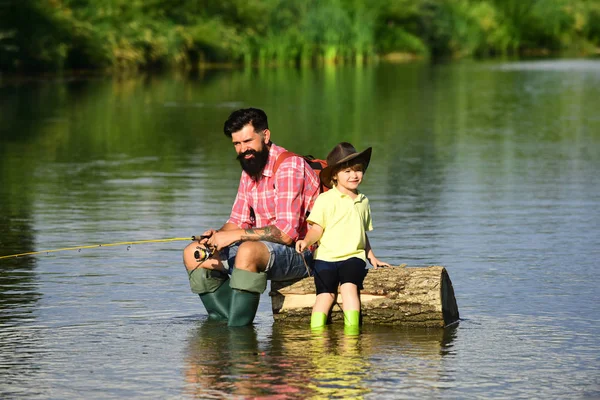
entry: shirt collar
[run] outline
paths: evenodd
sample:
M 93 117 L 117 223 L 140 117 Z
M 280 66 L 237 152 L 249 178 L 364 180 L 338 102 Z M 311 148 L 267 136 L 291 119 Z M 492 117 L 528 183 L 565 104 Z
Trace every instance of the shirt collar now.
M 336 186 L 334 186 L 329 190 L 332 191 L 341 198 L 347 197 L 349 198 L 351 197 L 345 194 L 344 194 L 338 190 Z M 357 190 L 358 194 L 356 198 L 352 200 L 355 202 L 360 202 L 365 196 L 361 192 Z

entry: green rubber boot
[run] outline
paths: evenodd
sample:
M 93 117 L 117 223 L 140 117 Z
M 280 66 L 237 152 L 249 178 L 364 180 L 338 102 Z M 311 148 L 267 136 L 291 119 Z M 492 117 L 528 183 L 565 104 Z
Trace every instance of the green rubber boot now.
M 257 311 L 260 299 L 260 294 L 241 290 L 237 290 L 233 289 L 232 298 L 229 313 L 228 326 L 233 327 L 238 327 L 252 324 Z
M 227 274 L 214 270 L 210 270 L 199 268 L 188 273 L 191 291 L 198 294 L 207 312 L 210 319 L 217 320 L 227 320 L 229 317 L 229 312 L 232 296 L 232 292 Z
M 344 311 L 344 333 L 348 335 L 358 335 L 360 331 L 360 311 L 356 310 L 350 310 L 348 311 Z
M 238 269 L 234 269 L 231 276 L 230 285 L 232 289 L 232 294 L 229 312 L 228 326 L 233 327 L 250 325 L 254 320 L 258 307 L 261 293 L 266 289 L 267 278 L 266 273 L 256 273 Z
M 313 312 L 311 315 L 311 323 L 310 325 L 311 329 L 315 330 L 322 329 L 325 327 L 327 320 L 327 314 L 326 314 L 322 312 Z
M 229 278 L 223 282 L 216 291 L 202 294 L 198 294 L 209 315 L 209 319 L 220 320 L 228 320 L 229 316 L 229 312 L 232 296 L 232 290 L 229 284 Z

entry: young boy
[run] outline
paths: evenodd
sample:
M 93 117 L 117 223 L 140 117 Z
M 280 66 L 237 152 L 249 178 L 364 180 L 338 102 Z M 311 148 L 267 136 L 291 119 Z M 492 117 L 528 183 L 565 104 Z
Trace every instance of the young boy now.
M 341 142 L 327 156 L 327 167 L 322 170 L 320 176 L 321 182 L 331 190 L 323 193 L 317 198 L 308 218 L 308 222 L 312 225 L 304 239 L 296 242 L 296 251 L 302 252 L 313 244 L 319 242 L 314 258 L 315 282 L 317 296 L 311 317 L 311 328 L 322 328 L 326 323 L 328 314 L 336 299 L 339 284 L 342 297 L 345 326 L 358 329 L 360 318 L 360 297 L 359 292 L 367 272 L 366 267 L 367 258 L 374 268 L 390 265 L 377 259 L 370 245 L 366 232 L 372 230 L 371 213 L 368 198 L 357 190 L 369 163 L 372 149 L 371 147 L 359 153 L 350 143 Z

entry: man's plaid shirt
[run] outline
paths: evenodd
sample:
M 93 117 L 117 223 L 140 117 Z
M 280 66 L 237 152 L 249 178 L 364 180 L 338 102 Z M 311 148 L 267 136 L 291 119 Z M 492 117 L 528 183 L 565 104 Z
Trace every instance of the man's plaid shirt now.
M 239 187 L 228 223 L 232 223 L 243 229 L 255 228 L 262 228 L 273 225 L 296 241 L 304 237 L 307 231 L 306 217 L 319 193 L 319 179 L 317 175 L 302 157 L 290 157 L 284 160 L 279 167 L 275 177 L 273 177 L 273 168 L 278 156 L 287 150 L 272 143 L 270 150 L 268 161 L 258 182 L 254 181 L 246 172 L 242 171 Z

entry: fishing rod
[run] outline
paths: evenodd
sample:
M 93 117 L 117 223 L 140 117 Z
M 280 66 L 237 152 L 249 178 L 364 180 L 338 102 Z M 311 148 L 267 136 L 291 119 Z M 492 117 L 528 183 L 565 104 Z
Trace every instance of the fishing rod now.
M 65 251 L 69 251 L 96 248 L 126 245 L 130 246 L 133 245 L 151 243 L 159 243 L 179 241 L 197 241 L 208 238 L 210 235 L 204 235 L 196 236 L 194 235 L 190 237 L 181 237 L 161 239 L 156 239 L 132 241 L 110 243 L 104 244 L 85 245 L 37 251 L 0 256 L 0 259 L 14 258 Z M 215 250 L 207 247 L 202 248 L 198 246 L 193 254 L 197 261 L 201 262 L 207 259 L 213 255 Z M 310 268 L 303 255 L 302 258 L 306 268 L 308 277 L 311 276 L 310 271 L 312 270 L 317 278 L 323 283 L 324 283 L 318 272 L 314 268 Z M 344 319 L 346 319 L 343 309 L 335 297 L 334 302 L 342 312 Z
M 41 254 L 45 254 L 64 251 L 68 251 L 85 249 L 117 246 L 126 245 L 130 246 L 133 245 L 151 243 L 158 243 L 180 241 L 193 241 L 205 238 L 205 236 L 192 236 L 190 237 L 182 237 L 162 239 L 157 239 L 133 241 L 121 242 L 102 244 L 86 245 L 78 246 L 47 250 L 36 251 L 2 256 L 0 256 L 0 259 L 15 258 L 34 255 Z

